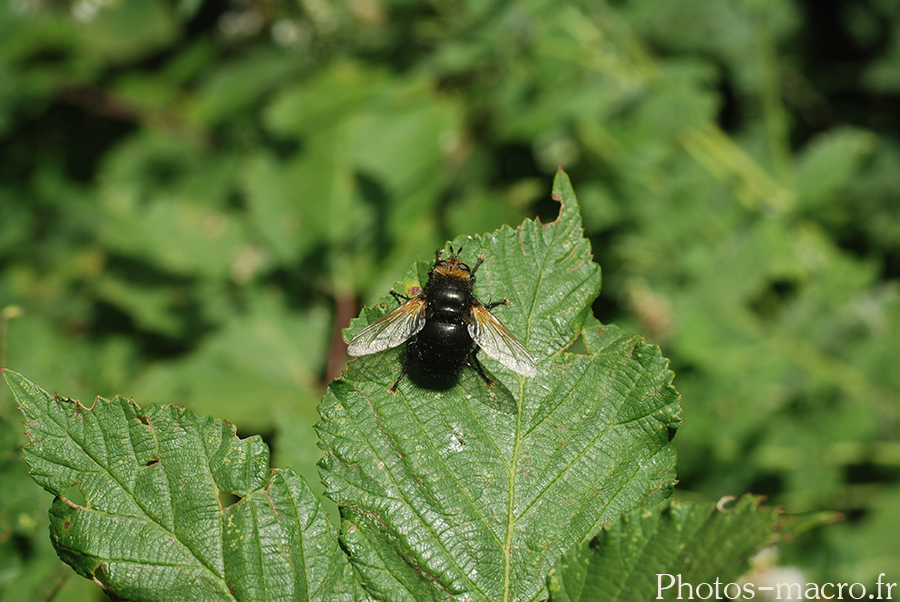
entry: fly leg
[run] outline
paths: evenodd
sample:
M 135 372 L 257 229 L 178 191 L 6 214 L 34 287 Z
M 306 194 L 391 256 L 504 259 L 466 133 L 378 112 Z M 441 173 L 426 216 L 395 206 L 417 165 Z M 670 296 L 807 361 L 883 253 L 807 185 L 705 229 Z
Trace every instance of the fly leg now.
M 489 387 L 494 387 L 494 381 L 487 376 L 480 362 L 477 357 L 477 353 L 481 349 L 477 346 L 470 356 L 472 363 L 476 369 L 487 385 Z
M 476 261 L 471 269 L 470 275 L 473 277 L 479 266 L 484 262 L 485 258 L 486 257 L 482 254 L 477 257 Z
M 508 298 L 504 298 L 503 300 L 495 302 L 488 303 L 485 307 L 489 310 L 491 310 L 496 307 L 502 305 L 509 305 L 509 301 Z
M 411 300 L 410 299 L 410 297 L 406 295 L 391 290 L 390 293 L 398 302 L 401 306 L 403 302 Z
M 389 390 L 389 393 L 396 394 L 398 385 L 401 381 L 407 372 L 411 364 L 412 358 L 412 352 L 408 343 L 407 348 L 407 357 L 402 370 L 400 374 Z

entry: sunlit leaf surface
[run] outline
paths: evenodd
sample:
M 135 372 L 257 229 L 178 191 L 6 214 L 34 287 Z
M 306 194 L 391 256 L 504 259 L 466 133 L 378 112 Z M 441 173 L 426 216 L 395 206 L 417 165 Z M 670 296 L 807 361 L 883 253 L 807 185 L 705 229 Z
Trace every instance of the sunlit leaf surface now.
M 566 174 L 557 174 L 552 195 L 562 204 L 558 220 L 548 224 L 532 221 L 484 235 L 452 241 L 469 262 L 482 252 L 487 259 L 477 273 L 476 294 L 484 302 L 509 297 L 510 304 L 494 312 L 531 352 L 538 364 L 538 377 L 519 377 L 488 357 L 481 360 L 498 384 L 490 390 L 474 370 L 466 368 L 452 387 L 436 390 L 414 377 L 403 380 L 396 395 L 387 392 L 402 366 L 403 347 L 352 361 L 342 379 L 331 385 L 319 409 L 323 419 L 317 427 L 327 455 L 319 465 L 328 492 L 342 507 L 343 540 L 368 590 L 377 598 L 406 601 L 453 597 L 475 600 L 536 600 L 546 595 L 544 578 L 558 556 L 625 510 L 666 499 L 674 482 L 675 451 L 669 441 L 680 420 L 678 400 L 666 362 L 656 347 L 613 326 L 603 326 L 590 316 L 590 304 L 599 292 L 600 271 L 582 234 L 579 207 Z M 369 309 L 347 331 L 351 335 L 392 307 Z M 403 281 L 424 283 L 428 266 L 423 262 Z M 581 335 L 589 355 L 567 353 L 565 349 Z
M 97 399 L 92 408 L 48 393 L 10 370 L 2 372 L 24 415 L 31 442 L 24 451 L 33 479 L 57 497 L 51 506 L 51 539 L 60 557 L 82 575 L 92 579 L 121 599 L 146 601 L 215 600 L 364 600 L 327 518 L 307 485 L 290 470 L 269 470 L 269 450 L 259 437 L 237 439 L 233 425 L 222 420 L 200 417 L 183 408 L 162 405 L 142 408 L 127 398 Z
M 558 561 L 548 580 L 552 602 L 602 602 L 663 599 L 668 600 L 697 598 L 734 599 L 748 595 L 737 581 L 748 568 L 751 556 L 773 538 L 773 529 L 780 521 L 778 508 L 761 506 L 761 498 L 747 496 L 722 510 L 712 503 L 701 505 L 674 502 L 663 508 L 636 510 L 613 521 L 592 541 L 576 546 Z

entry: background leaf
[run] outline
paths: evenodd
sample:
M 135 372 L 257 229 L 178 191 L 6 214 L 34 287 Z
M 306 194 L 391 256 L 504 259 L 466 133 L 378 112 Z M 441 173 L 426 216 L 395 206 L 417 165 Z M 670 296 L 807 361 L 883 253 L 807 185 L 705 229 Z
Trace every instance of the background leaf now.
M 319 409 L 323 420 L 317 427 L 326 455 L 320 465 L 327 492 L 341 506 L 343 539 L 368 591 L 379 599 L 418 600 L 449 596 L 481 600 L 536 600 L 546 595 L 542 579 L 557 556 L 619 514 L 643 503 L 654 504 L 667 498 L 674 483 L 674 451 L 669 441 L 680 420 L 672 376 L 657 348 L 615 327 L 601 325 L 589 315 L 589 305 L 599 289 L 600 275 L 582 231 L 578 205 L 567 176 L 560 170 L 554 184 L 554 197 L 562 203 L 559 218 L 550 225 L 528 220 L 519 227 L 453 241 L 454 249 L 463 246 L 466 259 L 482 253 L 488 258 L 477 273 L 476 294 L 483 300 L 509 297 L 510 305 L 496 314 L 531 351 L 539 363 L 537 378 L 518 377 L 487 357 L 482 362 L 498 382 L 491 390 L 471 368 L 463 371 L 458 384 L 445 390 L 422 389 L 411 379 L 404 379 L 395 396 L 387 393 L 400 368 L 400 349 L 352 361 L 342 379 L 332 383 Z M 563 351 L 582 333 L 589 356 Z M 348 337 L 383 311 L 368 311 L 348 329 Z M 407 278 L 423 280 L 424 261 Z
M 808 532 L 780 551 L 784 564 L 799 567 L 811 581 L 874 582 L 873 566 L 900 565 L 900 511 L 900 239 L 900 68 L 900 12 L 890 0 L 832 3 L 744 0 L 502 2 L 459 0 L 449 11 L 436 4 L 389 0 L 283 3 L 149 0 L 11 0 L 0 6 L 0 364 L 78 399 L 121 391 L 146 401 L 171 402 L 236 423 L 242 436 L 261 433 L 282 465 L 314 473 L 316 403 L 347 362 L 340 333 L 363 303 L 375 303 L 411 265 L 457 234 L 489 231 L 538 215 L 551 222 L 559 211 L 546 186 L 561 164 L 577 185 L 587 239 L 604 273 L 604 293 L 591 303 L 594 315 L 657 342 L 678 376 L 688 427 L 674 441 L 679 457 L 677 498 L 703 502 L 751 490 L 794 512 L 840 511 L 846 522 Z M 0 498 L 0 515 L 11 517 L 9 583 L 55 584 L 68 567 L 48 567 L 44 506 Z M 18 480 L 21 433 L 9 445 L 8 477 Z M 19 414 L 3 388 L 0 413 L 17 423 Z M 72 589 L 83 579 L 68 579 L 59 597 L 81 599 Z M 513 307 L 497 311 L 515 320 Z
M 699 505 L 673 502 L 656 509 L 643 508 L 623 515 L 605 526 L 597 537 L 570 550 L 557 562 L 548 580 L 552 602 L 643 600 L 688 598 L 688 589 L 678 590 L 678 583 L 689 584 L 694 593 L 698 585 L 720 583 L 718 594 L 708 595 L 705 585 L 696 596 L 734 599 L 746 595 L 739 585 L 733 584 L 748 570 L 750 558 L 763 546 L 772 543 L 785 533 L 775 534 L 780 522 L 780 509 L 761 506 L 762 498 L 746 496 L 723 512 L 716 504 Z
M 145 410 L 121 396 L 111 400 L 98 399 L 92 408 L 49 394 L 17 374 L 6 369 L 2 372 L 27 420 L 26 427 L 32 440 L 24 452 L 34 480 L 56 497 L 50 509 L 50 535 L 59 556 L 81 574 L 124 600 L 356 600 L 364 598 L 316 497 L 291 470 L 269 470 L 269 451 L 258 436 L 240 440 L 226 421 L 204 418 L 173 406 L 151 406 Z

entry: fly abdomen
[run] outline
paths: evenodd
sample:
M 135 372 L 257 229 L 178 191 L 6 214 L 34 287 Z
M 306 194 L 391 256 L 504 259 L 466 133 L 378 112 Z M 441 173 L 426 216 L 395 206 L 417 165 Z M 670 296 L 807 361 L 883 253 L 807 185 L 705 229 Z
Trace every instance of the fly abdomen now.
M 423 328 L 415 337 L 413 346 L 414 352 L 423 371 L 434 375 L 447 376 L 455 376 L 467 361 L 474 344 L 469 334 L 467 326 L 462 319 L 447 319 L 428 320 Z

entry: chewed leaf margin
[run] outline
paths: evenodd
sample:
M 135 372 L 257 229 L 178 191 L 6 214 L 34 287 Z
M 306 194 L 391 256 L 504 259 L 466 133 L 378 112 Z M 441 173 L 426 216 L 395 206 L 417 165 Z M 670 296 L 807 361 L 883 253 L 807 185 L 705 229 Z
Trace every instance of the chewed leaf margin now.
M 142 407 L 121 395 L 109 400 L 98 397 L 92 407 L 48 393 L 12 370 L 1 370 L 26 419 L 25 424 L 31 441 L 24 449 L 32 478 L 56 497 L 51 507 L 51 539 L 61 559 L 120 599 L 141 601 L 291 599 L 366 600 L 318 499 L 293 470 L 269 469 L 269 450 L 260 437 L 237 438 L 234 426 L 224 420 L 202 417 L 175 405 Z

